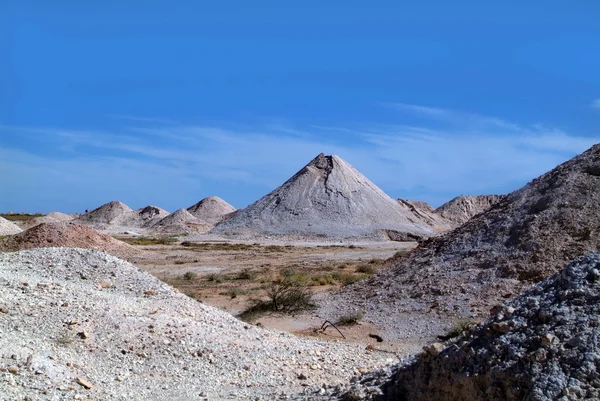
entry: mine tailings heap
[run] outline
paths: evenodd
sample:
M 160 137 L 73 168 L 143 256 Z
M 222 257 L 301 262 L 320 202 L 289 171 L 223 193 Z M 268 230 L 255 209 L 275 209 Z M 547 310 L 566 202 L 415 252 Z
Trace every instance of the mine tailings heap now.
M 320 154 L 281 186 L 246 208 L 236 211 L 215 227 L 214 232 L 227 235 L 244 234 L 288 235 L 310 237 L 369 237 L 388 238 L 398 240 L 414 240 L 421 239 L 437 234 L 434 230 L 405 211 L 400 205 L 344 160 L 337 156 L 327 156 Z

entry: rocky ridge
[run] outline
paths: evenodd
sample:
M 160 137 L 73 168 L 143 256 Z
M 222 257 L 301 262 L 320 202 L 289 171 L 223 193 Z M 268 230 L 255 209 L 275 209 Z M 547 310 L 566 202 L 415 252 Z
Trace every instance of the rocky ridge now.
M 597 206 L 600 202 L 600 145 L 596 145 L 587 151 L 537 178 L 522 188 L 504 197 L 489 210 L 476 216 L 460 227 L 439 237 L 430 239 L 407 255 L 395 258 L 388 269 L 365 280 L 326 297 L 320 312 L 324 318 L 334 319 L 343 311 L 361 310 L 365 312 L 365 320 L 390 328 L 388 334 L 407 340 L 428 331 L 432 334 L 443 334 L 443 327 L 453 320 L 461 318 L 477 318 L 485 315 L 490 307 L 504 298 L 513 296 L 529 285 L 542 279 L 559 270 L 566 262 L 586 253 L 600 250 L 600 213 Z M 413 332 L 396 329 L 396 322 L 408 320 L 412 316 L 431 316 L 431 325 L 425 326 L 417 318 Z

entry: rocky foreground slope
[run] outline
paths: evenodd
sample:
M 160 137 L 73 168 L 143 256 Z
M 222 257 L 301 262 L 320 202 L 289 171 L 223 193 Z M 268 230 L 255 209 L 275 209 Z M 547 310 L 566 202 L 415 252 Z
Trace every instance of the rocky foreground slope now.
M 421 315 L 430 316 L 431 321 L 467 317 L 484 316 L 490 307 L 504 298 L 513 296 L 529 285 L 542 279 L 559 270 L 567 261 L 600 248 L 600 144 L 595 146 L 529 183 L 524 187 L 506 196 L 485 213 L 478 215 L 460 227 L 442 236 L 428 240 L 405 257 L 401 257 L 392 262 L 390 268 L 362 282 L 349 286 L 327 298 L 321 311 L 323 317 L 334 318 L 345 311 L 360 310 L 365 311 L 365 318 L 389 328 L 389 334 L 406 339 L 428 330 L 416 318 L 414 330 L 402 330 L 397 323 Z
M 89 399 L 94 400 L 268 400 L 283 399 L 302 390 L 303 385 L 319 385 L 347 380 L 355 373 L 393 362 L 389 355 L 366 351 L 361 346 L 301 339 L 285 333 L 261 329 L 244 323 L 226 313 L 193 300 L 126 262 L 103 253 L 84 249 L 47 248 L 15 253 L 0 253 L 0 399 L 23 400 Z
M 387 237 L 398 240 L 413 240 L 425 238 L 437 234 L 433 229 L 405 211 L 401 206 L 359 172 L 338 156 L 327 156 L 320 154 L 280 187 L 246 208 L 234 212 L 214 228 L 212 232 L 225 235 L 278 235 L 343 238 L 350 237 Z
M 324 396 L 313 393 L 312 400 L 334 400 L 425 401 L 432 400 L 449 401 L 472 400 L 492 401 L 515 400 L 591 400 L 600 398 L 600 339 L 598 331 L 600 317 L 600 252 L 577 259 L 560 272 L 537 284 L 509 302 L 495 308 L 491 319 L 446 344 L 436 343 L 424 348 L 424 352 L 393 368 L 370 373 L 350 384 L 328 390 Z

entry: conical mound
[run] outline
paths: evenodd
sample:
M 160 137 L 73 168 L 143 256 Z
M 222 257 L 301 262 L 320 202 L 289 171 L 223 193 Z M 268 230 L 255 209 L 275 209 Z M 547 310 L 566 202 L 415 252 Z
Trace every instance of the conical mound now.
M 51 218 L 58 221 L 69 221 L 74 219 L 74 216 L 67 214 L 59 212 L 50 212 L 50 213 L 46 215 L 46 217 Z
M 188 234 L 206 231 L 211 227 L 208 223 L 194 216 L 185 209 L 182 208 L 167 216 L 159 221 L 150 228 L 154 234 L 167 234 L 169 235 Z
M 238 210 L 214 228 L 214 232 L 225 234 L 255 234 L 333 237 L 338 238 L 372 236 L 390 232 L 397 239 L 421 238 L 436 234 L 432 229 L 424 225 L 402 210 L 398 204 L 374 184 L 346 162 L 337 156 L 327 156 L 320 154 L 284 184 L 245 209 Z
M 19 226 L 8 220 L 1 217 L 0 218 L 0 236 L 11 235 L 17 234 L 21 232 L 22 232 L 22 230 Z
M 600 351 L 600 340 L 597 326 L 600 319 L 598 304 L 600 297 L 600 254 L 596 253 L 580 259 L 571 264 L 561 272 L 542 282 L 502 307 L 495 309 L 495 316 L 465 337 L 461 337 L 443 349 L 439 345 L 418 356 L 410 363 L 401 367 L 383 387 L 384 394 L 379 400 L 484 400 L 488 401 L 519 400 L 600 399 L 600 390 L 597 384 L 598 355 Z
M 222 199 L 216 196 L 212 196 L 205 198 L 187 209 L 191 214 L 200 219 L 205 221 L 210 224 L 216 224 L 222 220 L 224 216 L 225 216 L 237 210 L 234 207 Z
M 152 226 L 164 218 L 170 215 L 169 212 L 161 208 L 154 206 L 150 205 L 131 212 L 127 214 L 121 219 L 120 223 L 122 226 L 129 227 L 144 228 Z
M 484 212 L 490 209 L 495 204 L 501 200 L 502 196 L 496 195 L 489 195 L 471 196 L 461 195 L 440 206 L 435 212 L 442 217 L 452 222 L 456 226 L 463 224 L 476 215 Z
M 390 268 L 356 285 L 347 287 L 331 298 L 330 310 L 359 307 L 357 300 L 368 300 L 360 305 L 371 319 L 383 325 L 398 321 L 413 311 L 435 309 L 438 317 L 465 316 L 477 316 L 506 296 L 514 295 L 527 286 L 546 277 L 561 268 L 565 262 L 587 253 L 600 250 L 600 144 L 595 146 L 529 183 L 524 187 L 506 196 L 485 213 L 476 216 L 460 227 L 440 237 L 428 240 L 405 258 L 398 258 Z
M 119 224 L 122 219 L 133 211 L 129 206 L 119 201 L 113 201 L 103 205 L 96 209 L 77 218 L 74 221 L 78 223 L 89 224 Z
M 23 232 L 0 241 L 0 251 L 9 252 L 35 248 L 51 247 L 85 248 L 103 251 L 119 257 L 129 257 L 139 253 L 135 248 L 121 241 L 115 239 L 110 236 L 97 232 L 92 227 L 64 222 L 56 223 L 42 223 L 31 228 Z

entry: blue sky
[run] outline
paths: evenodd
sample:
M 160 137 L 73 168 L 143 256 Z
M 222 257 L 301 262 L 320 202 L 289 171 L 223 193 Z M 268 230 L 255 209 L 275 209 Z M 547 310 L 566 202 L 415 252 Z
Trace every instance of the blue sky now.
M 393 197 L 424 200 L 436 206 L 459 194 L 507 193 L 600 141 L 600 2 L 534 1 L 525 2 L 439 1 L 404 2 L 392 1 L 218 1 L 107 1 L 0 1 L 0 211 L 79 212 L 118 198 L 136 209 L 151 203 L 172 210 L 189 206 L 208 195 L 218 195 L 241 208 L 274 189 L 320 152 L 339 154 Z

